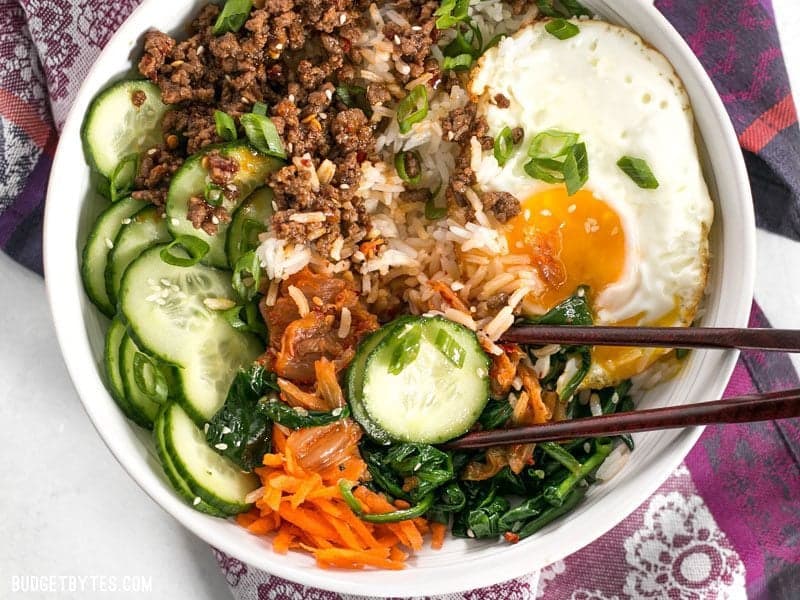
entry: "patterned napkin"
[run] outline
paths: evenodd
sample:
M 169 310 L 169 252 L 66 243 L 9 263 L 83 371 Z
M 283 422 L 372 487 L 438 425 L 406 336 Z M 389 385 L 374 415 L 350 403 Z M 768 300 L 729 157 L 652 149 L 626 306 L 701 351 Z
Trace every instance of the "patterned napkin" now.
M 725 598 L 796 598 L 800 587 L 800 422 L 785 421 L 726 427 L 710 427 L 686 459 L 659 490 L 621 524 L 583 550 L 532 575 L 495 586 L 449 596 L 454 599 L 484 600 L 661 598 L 688 599 Z M 0 248 L 20 262 L 41 273 L 41 227 L 45 189 L 59 130 L 87 70 L 102 46 L 140 0 L 0 0 Z M 750 170 L 759 226 L 800 242 L 800 133 L 769 0 L 662 0 L 656 4 L 686 38 L 711 75 L 730 113 Z M 309 588 L 274 577 L 213 550 L 234 597 L 250 600 L 337 600 L 338 594 Z M 727 395 L 800 386 L 796 373 L 786 355 L 749 353 L 739 361 Z M 756 327 L 769 326 L 765 314 L 754 304 L 749 324 Z M 798 248 L 786 240 L 783 261 L 797 261 Z M 402 589 L 388 591 L 401 596 Z

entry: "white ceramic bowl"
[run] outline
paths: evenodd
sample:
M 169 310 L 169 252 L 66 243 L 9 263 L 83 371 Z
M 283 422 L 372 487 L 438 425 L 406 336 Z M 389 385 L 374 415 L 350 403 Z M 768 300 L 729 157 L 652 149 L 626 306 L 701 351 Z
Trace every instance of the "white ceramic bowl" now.
M 65 125 L 52 170 L 45 216 L 44 259 L 49 296 L 59 342 L 71 377 L 90 417 L 105 443 L 134 480 L 162 507 L 202 539 L 249 564 L 297 582 L 344 593 L 387 596 L 412 596 L 448 593 L 489 585 L 532 571 L 564 557 L 595 540 L 627 516 L 651 494 L 679 464 L 702 432 L 698 429 L 656 432 L 635 436 L 637 447 L 625 469 L 610 482 L 593 487 L 584 502 L 569 516 L 517 545 L 451 539 L 440 552 L 425 550 L 402 572 L 382 571 L 350 572 L 318 569 L 311 557 L 300 554 L 274 555 L 269 542 L 251 535 L 231 522 L 212 518 L 193 510 L 174 494 L 158 463 L 149 435 L 126 420 L 104 387 L 101 363 L 106 320 L 90 303 L 82 289 L 79 273 L 79 258 L 86 234 L 101 206 L 89 189 L 89 170 L 84 162 L 78 131 L 91 98 L 108 83 L 129 73 L 141 50 L 140 37 L 150 26 L 180 34 L 189 18 L 205 0 L 144 0 L 107 45 L 85 80 Z M 630 27 L 670 59 L 688 89 L 695 111 L 707 178 L 717 207 L 712 235 L 712 264 L 703 324 L 709 326 L 747 326 L 754 274 L 754 224 L 749 184 L 738 143 L 719 96 L 695 56 L 663 16 L 645 0 L 590 0 L 585 3 L 604 18 Z M 733 352 L 694 352 L 679 377 L 648 392 L 638 406 L 651 407 L 711 400 L 721 396 L 738 356 Z

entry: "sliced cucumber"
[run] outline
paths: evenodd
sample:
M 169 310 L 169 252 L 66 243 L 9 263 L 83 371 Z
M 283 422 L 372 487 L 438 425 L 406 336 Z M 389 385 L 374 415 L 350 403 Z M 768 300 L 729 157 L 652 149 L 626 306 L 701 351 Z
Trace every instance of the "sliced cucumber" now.
M 228 517 L 226 513 L 210 505 L 194 494 L 189 486 L 176 469 L 166 449 L 166 444 L 164 434 L 164 424 L 165 420 L 162 416 L 163 410 L 154 424 L 154 434 L 156 449 L 164 471 L 173 487 L 178 494 L 198 511 L 217 517 Z
M 230 273 L 199 264 L 189 267 L 180 267 L 167 264 L 161 260 L 160 254 L 165 245 L 149 248 L 128 267 L 123 277 L 120 295 L 121 310 L 128 323 L 129 331 L 139 345 L 164 362 L 178 366 L 177 373 L 181 386 L 180 401 L 189 414 L 199 422 L 210 419 L 224 402 L 230 384 L 239 368 L 249 365 L 263 350 L 263 346 L 256 337 L 233 329 L 219 312 L 209 309 L 203 301 L 209 299 L 233 298 Z
M 251 194 L 235 212 L 228 228 L 226 243 L 226 252 L 229 265 L 234 266 L 241 256 L 258 246 L 258 234 L 269 230 L 271 216 L 274 212 L 272 203 L 274 195 L 271 189 L 263 186 Z
M 391 443 L 392 437 L 369 417 L 363 403 L 363 391 L 364 373 L 368 357 L 373 352 L 380 342 L 399 326 L 413 319 L 413 317 L 401 317 L 367 336 L 360 344 L 346 374 L 346 384 L 349 403 L 352 415 L 365 431 L 374 441 L 385 445 Z
M 178 371 L 181 389 L 179 400 L 182 406 L 197 423 L 204 423 L 210 420 L 223 405 L 232 382 L 240 368 L 249 366 L 264 350 L 263 345 L 253 336 L 241 334 L 235 330 L 226 322 L 221 320 L 215 329 L 209 331 L 205 339 L 197 341 L 194 358 Z
M 203 160 L 209 152 L 216 151 L 225 157 L 235 159 L 240 167 L 231 182 L 239 191 L 234 200 L 224 199 L 222 205 L 231 215 L 243 200 L 249 196 L 253 190 L 264 185 L 268 175 L 282 166 L 283 162 L 276 158 L 261 154 L 248 145 L 240 142 L 233 142 L 228 144 L 207 148 L 187 159 L 173 177 L 168 192 L 166 209 L 169 229 L 173 236 L 188 235 L 197 237 L 209 244 L 210 250 L 203 260 L 205 264 L 222 268 L 228 268 L 225 246 L 228 223 L 219 223 L 217 233 L 213 236 L 206 234 L 203 230 L 195 228 L 187 217 L 189 202 L 192 197 L 203 197 L 208 181 L 209 172 L 203 165 Z
M 150 206 L 141 210 L 132 217 L 130 221 L 122 227 L 116 238 L 112 249 L 109 254 L 105 274 L 106 290 L 112 305 L 116 305 L 119 288 L 124 272 L 128 265 L 146 249 L 156 244 L 165 243 L 171 240 L 165 221 L 155 207 Z
M 126 334 L 122 339 L 119 350 L 119 368 L 126 398 L 132 409 L 141 418 L 135 421 L 146 428 L 151 429 L 158 413 L 163 404 L 144 392 L 136 382 L 135 371 L 135 366 L 138 354 L 143 356 L 152 361 L 152 364 L 157 364 L 154 360 L 142 352 L 130 336 Z M 166 401 L 166 396 L 162 399 Z
M 115 308 L 106 291 L 105 275 L 109 254 L 114 246 L 114 242 L 125 221 L 130 218 L 143 208 L 143 202 L 127 198 L 112 204 L 101 213 L 95 222 L 90 232 L 82 254 L 81 275 L 85 290 L 92 302 L 104 313 L 110 317 L 114 315 Z
M 137 80 L 119 82 L 99 94 L 90 105 L 83 122 L 81 133 L 85 156 L 90 166 L 106 177 L 110 176 L 123 158 L 135 153 L 140 153 L 162 142 L 162 119 L 170 107 L 162 102 L 160 88 L 149 81 Z
M 370 419 L 394 439 L 414 443 L 443 443 L 468 431 L 482 412 L 489 398 L 489 359 L 482 349 L 475 334 L 467 328 L 441 317 L 419 317 L 407 321 L 392 329 L 368 356 L 364 373 L 363 392 L 363 405 Z
M 242 472 L 233 462 L 219 454 L 207 444 L 205 437 L 186 412 L 176 402 L 167 406 L 159 419 L 163 419 L 162 430 L 164 451 L 181 480 L 185 483 L 193 496 L 222 512 L 231 516 L 250 509 L 250 504 L 246 502 L 246 496 L 260 485 L 258 478 L 252 474 Z
M 104 352 L 104 365 L 111 395 L 127 418 L 145 428 L 149 427 L 147 419 L 127 400 L 120 368 L 120 350 L 122 342 L 126 335 L 126 327 L 119 317 L 115 317 L 107 331 Z

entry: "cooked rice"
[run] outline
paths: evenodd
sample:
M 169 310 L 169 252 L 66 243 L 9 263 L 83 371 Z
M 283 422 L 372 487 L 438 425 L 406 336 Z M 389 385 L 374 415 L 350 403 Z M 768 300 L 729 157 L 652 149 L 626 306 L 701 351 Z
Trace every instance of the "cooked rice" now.
M 308 300 L 304 293 L 294 285 L 290 285 L 288 288 L 289 295 L 297 306 L 300 316 L 303 317 L 307 316 L 310 312 L 310 308 Z

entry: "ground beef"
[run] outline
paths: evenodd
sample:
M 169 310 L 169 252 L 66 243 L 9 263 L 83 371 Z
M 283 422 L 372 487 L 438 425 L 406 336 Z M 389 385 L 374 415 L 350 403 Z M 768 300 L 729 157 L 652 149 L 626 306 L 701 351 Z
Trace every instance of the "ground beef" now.
M 401 60 L 408 66 L 408 72 L 398 71 L 399 78 L 404 81 L 416 78 L 425 72 L 426 59 L 430 56 L 431 48 L 437 36 L 437 31 L 435 27 L 435 22 L 431 17 L 412 26 L 404 26 L 391 21 L 384 26 L 383 33 L 387 40 L 393 42 L 393 58 Z
M 368 104 L 371 106 L 381 105 L 391 100 L 391 94 L 386 86 L 379 83 L 371 82 L 367 85 L 366 92 L 366 96 Z
M 136 190 L 131 193 L 131 197 L 135 200 L 152 204 L 161 209 L 162 209 L 166 202 L 167 189 L 157 190 L 145 189 L 147 190 Z
M 194 196 L 190 198 L 188 205 L 187 218 L 190 221 L 195 229 L 202 229 L 207 235 L 215 235 L 218 231 L 219 223 L 226 223 L 230 221 L 230 216 L 227 210 L 222 206 L 215 207 L 210 205 L 201 197 Z
M 153 148 L 144 153 L 141 158 L 139 164 L 139 169 L 134 186 L 136 190 L 149 190 L 166 189 L 172 176 L 182 164 L 183 160 L 171 152 L 167 147 L 162 145 Z
M 374 136 L 372 128 L 364 112 L 359 107 L 339 112 L 332 120 L 331 131 L 342 152 L 369 152 L 374 146 Z
M 443 135 L 445 139 L 461 144 L 468 142 L 472 134 L 473 130 L 476 111 L 476 104 L 470 103 L 463 107 L 455 109 L 441 119 Z
M 504 109 L 508 108 L 510 105 L 510 100 L 506 96 L 501 93 L 499 93 L 494 96 L 495 103 L 499 108 Z
M 481 200 L 485 211 L 493 213 L 500 222 L 504 223 L 519 214 L 521 210 L 519 200 L 511 194 L 506 192 L 496 192 L 486 192 L 481 195 Z
M 131 95 L 131 101 L 134 107 L 138 108 L 142 106 L 145 102 L 147 100 L 147 96 L 143 90 L 135 90 Z
M 511 135 L 513 145 L 519 144 L 523 140 L 524 136 L 524 129 L 521 127 L 516 127 L 511 130 Z
M 224 186 L 231 182 L 235 175 L 239 170 L 239 164 L 235 159 L 222 156 L 218 151 L 215 150 L 208 153 L 203 159 L 202 166 L 208 171 L 211 181 L 220 186 Z

